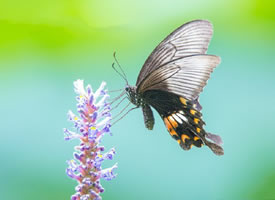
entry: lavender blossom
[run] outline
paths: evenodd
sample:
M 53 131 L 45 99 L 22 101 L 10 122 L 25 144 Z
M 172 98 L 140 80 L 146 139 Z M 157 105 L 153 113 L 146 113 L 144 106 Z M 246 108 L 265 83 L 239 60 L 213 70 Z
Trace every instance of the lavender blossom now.
M 104 154 L 104 147 L 100 145 L 102 136 L 106 133 L 110 133 L 110 119 L 111 121 L 110 107 L 106 101 L 109 97 L 104 89 L 105 84 L 107 83 L 103 82 L 97 91 L 93 93 L 91 86 L 89 84 L 84 90 L 83 80 L 78 80 L 74 82 L 74 89 L 78 96 L 76 97 L 77 101 L 77 109 L 79 116 L 75 115 L 72 111 L 67 112 L 69 120 L 73 122 L 76 132 L 71 131 L 65 128 L 64 130 L 65 136 L 65 140 L 69 140 L 77 138 L 80 140 L 80 145 L 75 147 L 74 159 L 67 161 L 69 166 L 66 170 L 67 175 L 73 179 L 77 180 L 78 184 L 75 189 L 76 193 L 70 198 L 73 200 L 101 200 L 100 193 L 104 192 L 104 188 L 100 185 L 100 179 L 111 180 L 116 177 L 113 170 L 117 168 L 117 163 L 112 167 L 102 170 L 101 165 L 104 160 L 112 160 L 115 153 L 114 147 Z

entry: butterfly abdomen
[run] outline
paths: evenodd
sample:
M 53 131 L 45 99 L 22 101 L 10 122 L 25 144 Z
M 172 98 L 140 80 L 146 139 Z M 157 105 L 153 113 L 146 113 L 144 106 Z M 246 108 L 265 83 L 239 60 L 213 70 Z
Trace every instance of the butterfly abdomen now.
M 151 106 L 149 106 L 146 104 L 145 103 L 142 107 L 142 109 L 144 117 L 144 121 L 146 128 L 149 128 L 147 129 L 152 130 L 154 125 L 154 118 L 153 113 L 150 107 Z

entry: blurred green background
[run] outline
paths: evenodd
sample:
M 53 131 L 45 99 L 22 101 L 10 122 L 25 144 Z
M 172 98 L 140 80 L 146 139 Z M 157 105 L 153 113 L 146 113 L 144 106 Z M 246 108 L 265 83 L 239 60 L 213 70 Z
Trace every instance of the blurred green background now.
M 274 142 L 275 104 L 275 4 L 268 0 L 232 0 L 228 1 L 216 0 L 165 0 L 161 1 L 91 0 L 27 0 L 23 1 L 13 0 L 0 2 L 0 89 L 1 93 L 0 106 L 1 133 L 0 200 L 29 200 L 70 199 L 76 183 L 65 175 L 66 161 L 72 158 L 73 148 L 79 141 L 64 142 L 62 128 L 73 126 L 67 120 L 67 111 L 71 109 L 75 111 L 75 95 L 73 91 L 73 81 L 79 78 L 97 88 L 104 79 L 110 90 L 124 87 L 124 81 L 110 68 L 113 61 L 112 53 L 116 51 L 119 60 L 128 76 L 130 83 L 134 84 L 142 64 L 153 49 L 163 38 L 180 25 L 192 19 L 208 19 L 214 24 L 214 36 L 207 53 L 218 55 L 222 58 L 222 63 L 214 72 L 200 99 L 207 131 L 217 133 L 223 138 L 225 153 L 224 157 L 217 157 L 207 148 L 198 149 L 194 148 L 190 152 L 183 151 L 167 132 L 159 116 L 155 114 L 156 124 L 153 131 L 148 131 L 144 126 L 141 110 L 134 111 L 112 128 L 113 136 L 105 136 L 103 142 L 107 149 L 115 145 L 117 153 L 114 161 L 105 161 L 104 166 L 110 166 L 115 162 L 119 163 L 118 177 L 111 182 L 101 181 L 105 189 L 102 199 L 152 200 L 180 199 L 241 200 L 275 199 L 275 147 Z

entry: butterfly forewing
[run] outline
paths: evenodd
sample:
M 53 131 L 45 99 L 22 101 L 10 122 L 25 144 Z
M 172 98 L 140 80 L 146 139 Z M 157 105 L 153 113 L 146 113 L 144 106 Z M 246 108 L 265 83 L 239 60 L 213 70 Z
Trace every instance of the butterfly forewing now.
M 220 63 L 220 59 L 218 56 L 208 55 L 195 55 L 193 56 L 188 56 L 168 63 L 149 74 L 147 78 L 140 84 L 138 88 L 138 92 L 142 93 L 148 90 L 160 90 L 170 92 L 186 98 L 189 100 L 193 100 L 197 98 L 209 79 L 211 73 L 216 66 Z
M 169 35 L 155 48 L 151 54 L 147 59 L 144 64 L 141 70 L 137 80 L 136 86 L 138 86 L 147 76 L 149 74 L 164 64 L 182 57 L 198 54 L 205 54 L 208 48 L 209 42 L 211 39 L 213 31 L 211 23 L 205 20 L 195 20 L 181 26 Z

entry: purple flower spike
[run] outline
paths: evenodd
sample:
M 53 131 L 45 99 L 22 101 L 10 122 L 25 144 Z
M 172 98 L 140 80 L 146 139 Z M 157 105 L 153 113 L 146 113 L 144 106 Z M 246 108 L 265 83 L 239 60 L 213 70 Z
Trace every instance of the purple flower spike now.
M 102 199 L 100 195 L 104 190 L 100 183 L 100 179 L 110 180 L 117 176 L 113 171 L 117 168 L 117 164 L 110 168 L 102 169 L 101 165 L 104 160 L 112 160 L 115 154 L 115 149 L 113 148 L 104 154 L 104 146 L 100 145 L 101 139 L 106 133 L 110 133 L 110 122 L 111 120 L 110 107 L 107 101 L 109 97 L 106 91 L 104 88 L 106 84 L 105 82 L 102 83 L 97 91 L 93 92 L 92 88 L 89 84 L 85 90 L 83 80 L 78 80 L 74 82 L 74 89 L 77 94 L 76 101 L 77 99 L 77 107 L 78 115 L 76 115 L 71 111 L 68 112 L 68 119 L 74 123 L 75 131 L 71 131 L 65 128 L 64 130 L 65 136 L 65 140 L 69 140 L 77 138 L 80 140 L 80 144 L 75 147 L 74 159 L 67 161 L 68 167 L 66 170 L 67 175 L 78 182 L 78 184 L 75 188 L 76 193 L 70 197 L 73 200 L 100 200 Z

